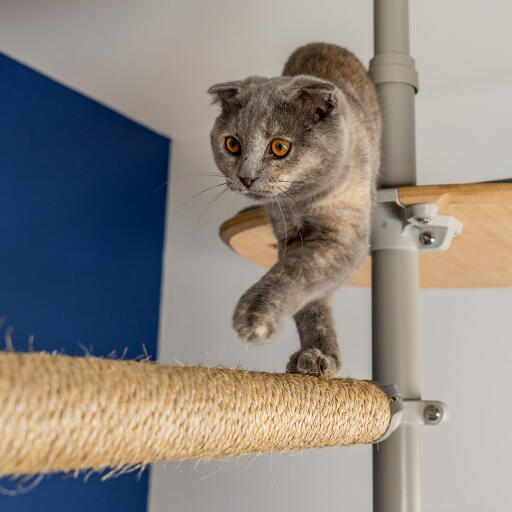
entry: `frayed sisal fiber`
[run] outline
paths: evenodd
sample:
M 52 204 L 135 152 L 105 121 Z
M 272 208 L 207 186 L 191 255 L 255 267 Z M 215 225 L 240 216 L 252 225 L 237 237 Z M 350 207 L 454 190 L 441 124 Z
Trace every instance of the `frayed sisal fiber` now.
M 112 467 L 175 459 L 223 457 L 259 452 L 340 446 L 373 442 L 384 434 L 390 420 L 389 400 L 377 384 L 351 379 L 327 379 L 289 374 L 273 374 L 231 369 L 167 366 L 154 363 L 35 353 L 0 352 L 0 475 Z

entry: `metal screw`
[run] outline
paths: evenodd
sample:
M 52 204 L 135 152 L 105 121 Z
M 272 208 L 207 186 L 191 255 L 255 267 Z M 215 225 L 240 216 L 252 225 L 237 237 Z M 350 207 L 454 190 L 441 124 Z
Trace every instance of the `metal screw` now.
M 425 231 L 420 234 L 419 239 L 421 244 L 424 245 L 432 245 L 435 243 L 436 239 L 434 233 L 433 233 L 429 231 Z
M 428 217 L 415 217 L 416 221 L 421 224 L 424 225 L 430 224 L 432 222 L 432 218 Z
M 425 407 L 424 412 L 424 417 L 427 422 L 431 424 L 436 424 L 440 422 L 442 418 L 443 414 L 442 409 L 438 406 L 434 404 L 430 404 Z

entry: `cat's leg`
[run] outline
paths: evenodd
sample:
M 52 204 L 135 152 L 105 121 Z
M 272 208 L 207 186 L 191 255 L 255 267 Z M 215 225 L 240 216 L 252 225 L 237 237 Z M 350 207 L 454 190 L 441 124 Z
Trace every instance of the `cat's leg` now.
M 233 316 L 233 326 L 242 340 L 257 343 L 265 343 L 272 340 L 281 329 L 285 320 L 294 313 L 289 308 L 291 301 L 285 301 L 285 287 L 283 283 L 283 273 L 280 269 L 282 265 L 276 264 L 263 278 L 245 292 L 239 300 Z M 274 274 L 282 279 L 274 278 Z
M 236 307 L 233 317 L 233 327 L 243 340 L 262 344 L 276 336 L 286 320 L 297 313 L 309 303 L 330 295 L 345 282 L 362 263 L 360 255 L 366 256 L 364 245 L 358 247 L 352 240 L 344 244 L 337 241 L 331 243 L 325 240 L 305 240 L 288 244 L 287 252 L 263 277 L 243 294 Z
M 326 297 L 311 302 L 306 305 L 298 312 L 294 316 L 300 337 L 301 349 L 291 356 L 287 366 L 287 373 L 298 373 L 317 376 L 322 376 L 328 378 L 335 377 L 340 367 L 340 357 L 332 313 L 331 298 Z

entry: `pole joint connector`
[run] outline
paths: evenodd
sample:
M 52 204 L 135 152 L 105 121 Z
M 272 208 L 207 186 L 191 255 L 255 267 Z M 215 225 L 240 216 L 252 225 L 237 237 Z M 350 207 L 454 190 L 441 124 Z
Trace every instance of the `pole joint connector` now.
M 434 204 L 417 204 L 405 206 L 400 202 L 397 188 L 378 190 L 377 201 L 372 220 L 371 251 L 386 249 L 402 249 L 419 250 L 421 253 L 446 250 L 450 247 L 452 239 L 462 233 L 463 224 L 452 216 L 438 215 L 438 206 Z
M 383 83 L 398 82 L 407 84 L 413 87 L 417 93 L 419 89 L 419 81 L 414 59 L 405 53 L 391 52 L 378 54 L 370 60 L 369 73 L 370 77 L 376 85 Z

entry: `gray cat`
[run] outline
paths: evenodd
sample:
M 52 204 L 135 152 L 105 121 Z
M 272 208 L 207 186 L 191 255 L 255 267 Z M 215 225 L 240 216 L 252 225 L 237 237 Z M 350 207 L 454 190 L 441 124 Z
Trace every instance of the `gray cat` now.
M 300 335 L 301 348 L 289 360 L 286 371 L 325 377 L 335 377 L 340 367 L 340 357 L 331 309 L 331 296 L 367 259 L 369 248 L 370 221 L 380 160 L 381 114 L 375 88 L 359 60 L 346 49 L 331 44 L 313 43 L 297 49 L 286 62 L 282 77 L 268 78 L 253 76 L 245 80 L 216 84 L 208 91 L 223 108 L 211 131 L 211 143 L 216 163 L 225 176 L 229 188 L 263 204 L 278 241 L 279 260 L 261 279 L 242 295 L 234 312 L 233 326 L 243 340 L 260 343 L 273 339 L 288 318 L 293 315 Z

